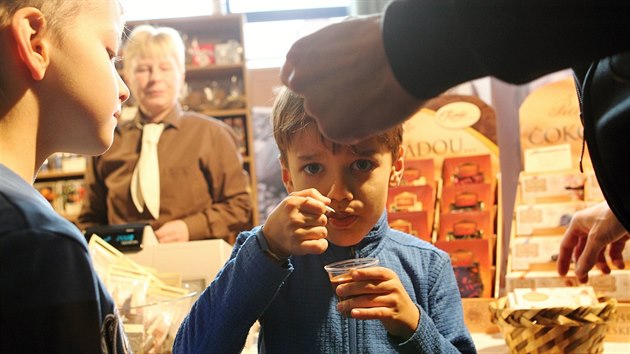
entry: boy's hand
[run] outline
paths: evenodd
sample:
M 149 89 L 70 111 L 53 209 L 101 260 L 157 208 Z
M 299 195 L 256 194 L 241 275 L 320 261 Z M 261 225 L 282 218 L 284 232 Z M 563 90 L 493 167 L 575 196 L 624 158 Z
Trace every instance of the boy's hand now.
M 326 223 L 327 225 L 326 205 L 330 203 L 330 199 L 324 196 L 315 189 L 308 189 L 291 193 L 272 211 L 263 227 L 263 232 L 268 243 L 271 251 L 281 257 L 287 257 L 291 255 L 320 254 L 328 248 Z
M 342 299 L 337 307 L 340 312 L 350 313 L 351 317 L 362 320 L 377 319 L 381 321 L 390 334 L 406 340 L 410 338 L 416 330 L 420 319 L 420 312 L 405 290 L 398 277 L 392 270 L 382 267 L 372 267 L 352 271 L 352 280 L 337 287 L 336 294 Z

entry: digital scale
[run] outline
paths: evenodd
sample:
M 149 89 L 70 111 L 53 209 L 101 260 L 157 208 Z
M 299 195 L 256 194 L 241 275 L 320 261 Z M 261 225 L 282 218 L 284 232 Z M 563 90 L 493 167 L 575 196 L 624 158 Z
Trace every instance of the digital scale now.
M 97 235 L 123 253 L 128 252 L 137 252 L 143 249 L 143 236 L 148 223 L 129 223 L 131 224 L 109 225 L 100 225 L 87 228 L 84 232 L 85 237 L 88 242 L 92 235 L 96 234 Z

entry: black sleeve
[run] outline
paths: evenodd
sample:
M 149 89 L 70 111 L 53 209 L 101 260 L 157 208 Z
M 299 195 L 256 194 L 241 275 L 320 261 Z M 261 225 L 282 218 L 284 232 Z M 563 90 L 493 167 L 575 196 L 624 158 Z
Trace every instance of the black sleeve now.
M 0 314 L 2 327 L 0 334 L 0 353 L 101 353 L 98 317 L 94 315 L 97 305 L 96 301 L 89 301 L 34 307 L 4 311 Z
M 101 353 L 100 327 L 101 323 L 101 307 L 97 288 L 98 281 L 92 269 L 87 250 L 78 243 L 50 232 L 38 232 L 31 230 L 25 230 L 0 238 L 0 285 L 0 353 Z
M 502 0 L 396 0 L 387 7 L 383 21 L 383 36 L 388 59 L 397 78 L 408 91 L 419 98 L 430 98 L 460 83 L 484 76 L 493 76 L 505 81 L 517 84 L 524 83 L 551 72 L 587 63 L 593 60 L 630 49 L 630 2 L 618 0 Z

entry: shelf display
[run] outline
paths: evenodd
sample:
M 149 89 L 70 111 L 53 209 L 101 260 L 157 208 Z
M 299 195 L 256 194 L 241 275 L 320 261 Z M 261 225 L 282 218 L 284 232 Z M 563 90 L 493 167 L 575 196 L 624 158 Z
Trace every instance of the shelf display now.
M 476 322 L 476 328 L 485 331 L 492 327 L 486 315 L 484 321 L 478 318 L 479 311 L 493 299 L 496 288 L 496 237 L 495 225 L 497 205 L 496 191 L 499 160 L 496 142 L 496 125 L 494 110 L 476 97 L 456 95 L 443 95 L 427 102 L 418 113 L 405 123 L 403 142 L 406 148 L 405 165 L 401 186 L 390 189 L 388 200 L 389 223 L 391 227 L 416 235 L 415 231 L 426 227 L 417 219 L 429 218 L 426 228 L 428 235 L 416 234 L 420 238 L 433 243 L 451 256 L 451 260 L 464 303 L 464 310 L 467 323 Z
M 400 187 L 390 189 L 388 205 L 390 227 L 416 235 L 413 231 L 424 227 L 422 222 L 412 223 L 426 213 L 429 219 L 427 228 L 429 235 L 418 237 L 432 243 L 449 254 L 462 296 L 465 321 L 471 332 L 493 333 L 498 331 L 497 326 L 490 322 L 489 303 L 495 300 L 498 290 L 498 275 L 501 269 L 499 251 L 501 234 L 495 225 L 500 222 L 498 190 L 499 155 L 496 139 L 496 117 L 493 109 L 477 97 L 458 95 L 443 95 L 430 100 L 411 118 L 404 125 L 403 143 L 406 149 L 404 172 Z M 422 200 L 422 211 L 414 211 L 418 216 L 404 218 L 400 216 L 411 212 L 391 212 L 400 208 L 401 199 L 404 205 L 410 205 L 415 200 Z M 408 188 L 418 185 L 424 186 L 422 192 Z M 408 192 L 416 195 L 405 195 L 400 199 L 400 194 Z M 423 197 L 430 194 L 431 198 Z

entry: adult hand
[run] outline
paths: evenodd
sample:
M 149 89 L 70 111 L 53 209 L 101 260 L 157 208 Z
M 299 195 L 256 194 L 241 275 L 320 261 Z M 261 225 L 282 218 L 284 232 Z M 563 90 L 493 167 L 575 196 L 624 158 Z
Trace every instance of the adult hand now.
M 320 130 L 327 138 L 340 143 L 355 143 L 367 137 L 386 130 L 405 120 L 418 110 L 422 102 L 412 96 L 399 84 L 389 65 L 382 40 L 380 15 L 353 19 L 328 26 L 295 42 L 288 53 L 281 74 L 281 79 L 290 89 L 304 97 L 304 106 L 307 113 L 316 120 Z
M 609 251 L 609 256 L 613 264 L 620 269 L 624 268 L 622 253 L 629 235 L 605 202 L 586 208 L 575 213 L 561 243 L 557 267 L 559 275 L 564 275 L 568 272 L 569 266 L 572 260 L 576 262 L 575 273 L 579 281 L 583 283 L 588 282 L 588 272 L 595 264 L 603 273 L 608 274 L 611 270 L 605 258 L 606 247 L 610 244 Z
M 337 308 L 341 313 L 348 313 L 354 318 L 362 320 L 380 320 L 390 334 L 406 340 L 411 337 L 416 330 L 420 319 L 420 313 L 418 308 L 407 293 L 395 272 L 387 268 L 381 267 L 371 267 L 351 271 L 352 280 L 341 284 L 336 289 L 336 293 L 342 300 L 338 303 Z
M 330 199 L 324 196 L 315 189 L 312 188 L 291 193 L 272 211 L 263 227 L 263 233 L 272 252 L 281 257 L 287 257 L 291 255 L 322 254 L 328 247 L 326 225 L 328 221 L 326 215 L 326 205 L 330 203 Z
M 174 220 L 164 223 L 159 229 L 155 231 L 155 235 L 160 243 L 177 242 L 184 242 L 189 241 L 190 237 L 188 228 L 186 224 L 183 220 Z

